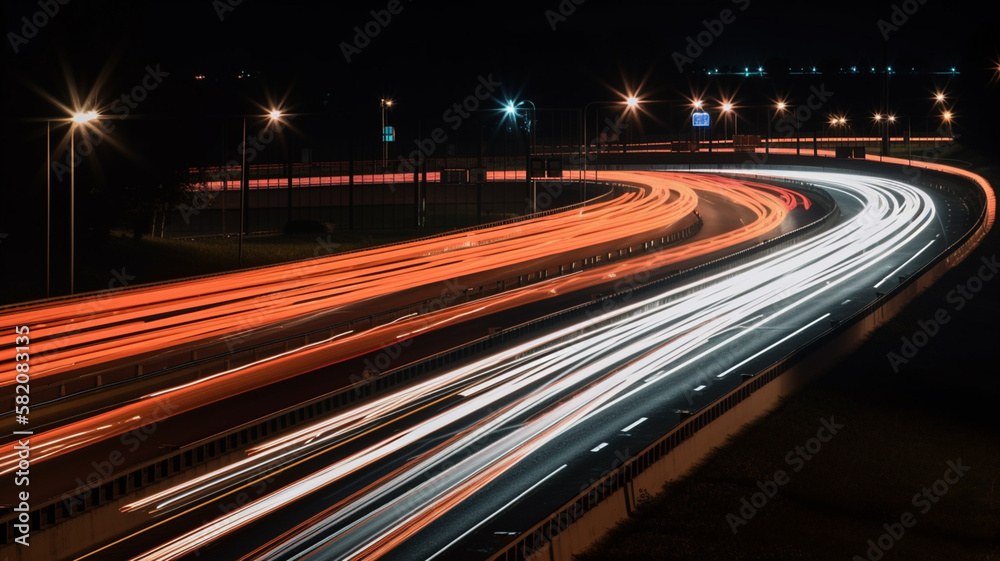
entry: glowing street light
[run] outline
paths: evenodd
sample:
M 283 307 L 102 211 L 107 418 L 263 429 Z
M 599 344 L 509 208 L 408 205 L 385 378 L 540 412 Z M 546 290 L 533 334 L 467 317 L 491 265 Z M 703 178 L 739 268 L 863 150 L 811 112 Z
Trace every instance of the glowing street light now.
M 99 116 L 97 112 L 93 110 L 85 112 L 77 112 L 72 116 L 72 120 L 76 123 L 80 124 L 88 122 L 97 119 Z
M 880 160 L 881 162 L 882 157 L 889 154 L 889 143 L 890 141 L 888 125 L 895 121 L 895 117 L 892 115 L 884 115 L 879 112 L 873 115 L 873 119 L 876 129 L 880 134 L 880 148 L 879 152 Z
M 380 98 L 381 118 L 381 126 L 382 148 L 382 165 L 383 171 L 387 166 L 388 135 L 386 133 L 386 109 L 392 107 L 393 103 L 393 99 Z
M 70 130 L 70 152 L 72 160 L 70 168 L 70 294 L 75 293 L 75 169 L 76 165 L 75 144 L 75 129 L 77 125 L 82 125 L 99 118 L 99 114 L 93 110 L 83 112 L 77 112 L 73 114 L 72 119 L 73 123 Z
M 585 201 L 586 182 L 587 172 L 587 163 L 589 156 L 589 144 L 586 139 L 587 121 L 587 112 L 591 106 L 596 104 L 605 105 L 618 105 L 623 102 L 602 101 L 593 101 L 586 104 L 581 115 L 582 119 L 581 129 L 583 133 L 583 163 L 584 193 L 583 197 Z M 627 109 L 631 109 L 637 106 L 640 100 L 635 96 L 628 96 L 624 101 Z M 597 153 L 600 154 L 600 142 L 597 142 Z M 596 182 L 597 176 L 596 163 L 594 171 Z
M 242 132 L 243 146 L 241 160 L 241 178 L 240 201 L 240 227 L 238 241 L 238 253 L 239 265 L 243 267 L 243 253 L 242 255 L 243 242 L 246 226 L 246 211 L 249 187 L 249 177 L 246 158 L 247 128 L 247 116 L 244 115 L 242 121 L 243 134 Z M 268 112 L 267 116 L 269 124 L 280 120 L 282 113 L 279 109 L 273 109 Z
M 515 127 L 516 129 L 517 108 L 526 103 L 530 104 L 532 114 L 530 117 L 526 116 L 527 147 L 525 171 L 527 184 L 532 194 L 532 212 L 537 213 L 537 188 L 535 180 L 531 177 L 531 159 L 534 143 L 533 122 L 535 119 L 537 110 L 535 104 L 530 100 L 522 100 L 515 104 L 513 101 L 508 101 L 504 108 L 505 114 L 515 121 Z
M 724 101 L 721 107 L 723 113 L 725 114 L 724 119 L 724 134 L 728 139 L 728 126 L 729 114 L 734 115 L 734 135 L 738 135 L 738 120 L 736 116 L 733 103 L 729 101 Z
M 844 127 L 846 132 L 846 124 L 847 122 L 845 117 L 833 115 L 830 120 L 830 125 L 836 135 L 836 127 Z M 843 137 L 843 133 L 841 133 L 841 138 Z
M 778 113 L 786 113 L 790 111 L 789 106 L 784 100 L 778 100 L 775 104 L 775 108 L 774 119 L 777 119 Z M 799 129 L 797 113 L 793 113 L 796 120 L 795 126 L 796 132 L 796 153 L 799 154 Z M 766 153 L 769 153 L 770 141 L 770 123 L 768 123 L 767 132 L 767 136 Z

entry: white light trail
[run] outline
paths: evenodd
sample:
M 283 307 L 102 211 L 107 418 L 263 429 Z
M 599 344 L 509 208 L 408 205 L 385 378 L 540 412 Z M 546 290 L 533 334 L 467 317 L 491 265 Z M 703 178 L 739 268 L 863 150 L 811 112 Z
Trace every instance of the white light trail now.
M 408 460 L 390 474 L 336 505 L 307 527 L 276 542 L 262 558 L 296 558 L 313 553 L 354 558 L 384 553 L 559 435 L 635 395 L 738 344 L 749 352 L 714 377 L 720 379 L 766 352 L 799 337 L 831 314 L 797 324 L 821 302 L 840 302 L 852 279 L 887 268 L 888 260 L 926 232 L 936 221 L 931 197 L 910 185 L 890 180 L 825 173 L 781 172 L 782 176 L 817 182 L 859 202 L 862 211 L 841 223 L 756 259 L 596 316 L 567 329 L 539 336 L 510 350 L 471 363 L 418 386 L 439 391 L 464 379 L 470 380 L 455 393 L 457 400 L 426 420 L 337 461 L 326 468 L 222 516 L 135 559 L 175 559 L 375 462 L 381 462 L 442 431 L 465 427 L 439 445 Z M 413 404 L 417 394 L 397 394 L 347 412 L 323 425 L 309 427 L 259 449 L 253 461 L 283 461 L 283 454 L 296 454 L 360 428 L 360 419 L 372 423 L 402 404 Z M 169 501 L 211 488 L 220 477 L 240 477 L 239 470 L 214 472 L 199 479 L 204 487 L 169 490 L 157 496 L 156 501 Z M 894 270 L 892 276 L 916 258 L 916 254 Z M 645 420 L 645 416 L 622 430 L 627 432 Z M 773 328 L 781 322 L 794 322 L 790 327 Z M 497 439 L 498 431 L 515 427 Z

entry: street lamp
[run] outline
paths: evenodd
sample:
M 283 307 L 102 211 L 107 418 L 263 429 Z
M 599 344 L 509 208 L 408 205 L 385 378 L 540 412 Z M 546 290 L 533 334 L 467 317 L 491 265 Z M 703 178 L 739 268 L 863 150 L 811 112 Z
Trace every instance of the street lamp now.
M 522 100 L 515 105 L 513 101 L 509 101 L 505 107 L 505 112 L 515 123 L 516 129 L 517 108 L 526 103 L 530 104 L 532 115 L 525 117 L 526 123 L 527 138 L 526 165 L 525 171 L 526 175 L 526 186 L 532 191 L 532 213 L 537 213 L 537 195 L 535 182 L 531 175 L 531 159 L 534 143 L 534 130 L 533 125 L 537 116 L 536 114 L 537 110 L 535 104 L 529 100 Z
M 729 114 L 731 113 L 735 116 L 734 105 L 729 101 L 724 101 L 721 107 L 724 118 L 724 134 L 728 139 L 728 126 Z M 734 118 L 734 136 L 738 134 L 738 119 Z M 733 146 L 734 150 L 735 146 Z
M 96 119 L 100 117 L 95 110 L 84 112 L 77 112 L 72 117 L 72 122 L 70 130 L 70 153 L 71 157 L 70 176 L 70 294 L 75 293 L 75 169 L 76 165 L 75 146 L 75 129 L 77 125 L 81 125 Z
M 840 117 L 833 116 L 830 121 L 832 142 L 833 145 L 836 146 L 837 132 L 837 127 L 840 122 Z
M 245 114 L 242 120 L 242 133 L 243 143 L 241 147 L 241 178 L 240 201 L 240 228 L 238 242 L 238 253 L 239 265 L 243 267 L 243 242 L 246 226 L 246 213 L 248 202 L 249 181 L 246 157 L 247 131 L 247 117 Z M 282 115 L 281 110 L 273 109 L 268 114 L 269 123 L 274 122 L 280 119 Z
M 770 137 L 770 130 L 771 122 L 777 118 L 778 113 L 784 113 L 788 111 L 788 107 L 785 102 L 779 100 L 775 105 L 775 110 L 773 118 L 769 119 L 767 126 L 767 141 L 765 153 L 769 155 L 769 150 L 771 142 Z M 796 129 L 796 135 L 798 132 Z
M 889 126 L 894 125 L 896 121 L 896 116 L 893 114 L 889 114 L 886 119 L 887 122 L 886 127 L 887 131 L 886 133 L 887 141 L 887 145 L 886 143 L 888 154 L 886 155 L 891 155 L 891 137 L 894 127 L 890 131 Z
M 887 124 L 888 119 L 884 117 L 881 113 L 874 113 L 873 118 L 876 129 L 879 135 L 879 139 L 880 148 L 879 153 L 881 162 L 886 152 Z
M 587 161 L 589 154 L 589 144 L 586 140 L 586 117 L 588 109 L 593 105 L 597 104 L 610 105 L 618 105 L 623 102 L 603 101 L 588 102 L 585 106 L 582 115 L 582 125 L 584 165 L 583 171 L 584 179 L 586 183 Z M 640 102 L 636 96 L 628 96 L 624 101 L 627 108 L 630 109 L 636 108 Z M 597 171 L 595 166 L 595 183 L 597 179 Z M 598 155 L 600 147 L 598 144 Z
M 47 120 L 46 141 L 46 162 L 45 166 L 46 178 L 46 297 L 50 297 L 51 261 L 50 257 L 51 235 L 51 126 L 52 120 Z
M 695 130 L 702 127 L 702 125 L 695 125 L 694 120 L 695 114 L 705 113 L 704 108 L 704 102 L 701 98 L 696 98 L 690 101 L 693 109 L 691 117 L 692 119 L 692 135 L 697 143 L 702 139 L 697 137 L 701 136 L 695 134 Z M 706 128 L 708 144 L 708 150 L 710 154 L 712 151 L 712 134 L 711 123 L 709 123 L 702 128 Z
M 798 113 L 798 106 L 789 104 L 783 100 L 779 100 L 776 104 L 776 110 L 775 118 L 777 118 L 777 112 L 785 113 L 787 112 L 791 112 L 794 118 L 796 149 L 796 155 L 801 155 L 801 125 L 799 122 Z
M 386 109 L 391 108 L 394 100 L 382 98 L 380 99 L 381 115 L 382 158 L 382 167 L 384 171 L 387 166 L 387 154 L 388 140 L 386 132 Z
M 949 137 L 953 137 L 953 134 L 951 128 L 952 121 L 953 115 L 950 110 L 945 110 L 942 115 L 943 124 L 947 126 L 946 132 Z
M 638 108 L 640 101 L 636 96 L 632 95 L 626 98 L 626 110 L 634 113 Z M 623 154 L 627 149 L 627 141 L 623 139 Z M 630 128 L 626 136 L 631 137 L 631 130 Z
M 948 98 L 946 92 L 938 90 L 935 93 L 933 97 L 934 102 L 932 106 L 931 114 L 928 114 L 927 120 L 925 122 L 925 129 L 929 136 L 930 130 L 929 123 L 931 119 L 931 115 L 936 108 L 940 105 L 942 108 L 942 117 L 946 123 L 950 118 L 950 112 L 945 105 Z M 948 113 L 949 117 L 944 119 L 944 113 Z

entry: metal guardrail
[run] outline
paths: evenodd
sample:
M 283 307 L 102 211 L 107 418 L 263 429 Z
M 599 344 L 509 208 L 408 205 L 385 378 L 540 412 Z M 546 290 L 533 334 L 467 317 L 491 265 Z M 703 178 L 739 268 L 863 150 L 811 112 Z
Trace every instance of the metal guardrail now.
M 871 314 L 969 241 L 983 225 L 986 217 L 986 195 L 964 178 L 957 178 L 967 183 L 964 189 L 957 184 L 948 185 L 924 180 L 924 186 L 955 194 L 954 187 L 962 189 L 966 197 L 971 194 L 980 211 L 974 227 L 897 285 L 877 296 L 875 300 L 830 328 L 826 333 L 815 337 L 780 359 L 767 369 L 750 378 L 732 391 L 683 420 L 672 430 L 586 489 L 491 557 L 490 561 L 521 561 L 529 558 L 536 552 L 552 543 L 553 539 L 589 511 L 595 508 L 701 429 L 746 399 L 824 345 L 831 339 Z
M 588 200 L 540 212 L 448 231 L 413 239 L 346 251 L 335 254 L 304 259 L 301 262 L 353 254 L 365 251 L 379 250 L 413 242 L 429 240 L 506 225 L 588 206 L 614 195 L 614 187 L 624 185 L 607 181 L 598 181 L 598 185 L 606 185 L 613 189 Z M 152 287 L 165 286 L 178 283 L 221 276 L 232 273 L 259 270 L 276 265 L 272 264 L 235 270 L 170 280 L 130 285 L 114 288 L 114 294 Z M 0 306 L 0 314 L 11 311 L 40 304 L 47 304 L 79 299 L 106 294 L 107 290 L 58 296 L 43 299 Z
M 717 267 L 735 267 L 763 253 L 770 253 L 796 242 L 800 235 L 826 226 L 839 213 L 835 207 L 817 221 L 758 245 L 689 270 L 516 326 L 495 333 L 387 372 L 363 384 L 340 390 L 178 449 L 163 457 L 146 463 L 75 494 L 70 493 L 34 508 L 30 514 L 32 530 L 37 532 L 223 455 L 228 454 L 343 407 L 484 351 L 514 344 L 527 335 L 564 322 L 571 322 L 604 306 L 606 301 L 629 300 L 671 284 L 700 275 L 706 275 Z M 529 552 L 560 531 L 613 493 L 621 486 L 709 422 L 785 371 L 791 365 L 790 361 L 806 354 L 792 353 L 763 374 L 755 377 L 715 403 L 696 413 L 667 435 L 597 483 L 503 551 L 502 559 L 524 559 L 523 552 Z M 4 516 L 0 522 L 6 526 L 0 534 L 0 543 L 10 543 L 14 534 L 12 516 Z M 814 195 L 830 197 L 800 181 L 783 181 L 787 185 L 808 190 Z M 880 299 L 862 310 L 875 310 L 884 300 Z M 902 284 L 886 293 L 885 299 L 901 288 Z M 850 322 L 841 322 L 837 329 L 846 329 Z M 812 341 L 806 345 L 811 349 L 816 344 Z
M 516 329 L 517 335 L 508 329 L 397 368 L 362 384 L 335 391 L 306 403 L 297 405 L 191 444 L 173 450 L 161 457 L 130 468 L 126 473 L 116 474 L 91 486 L 71 492 L 33 507 L 29 515 L 32 532 L 38 532 L 171 477 L 216 458 L 233 452 L 328 413 L 353 404 L 376 393 L 381 393 L 422 375 L 490 348 L 509 343 L 522 333 Z M 202 369 L 221 362 L 228 368 L 259 359 L 262 351 L 271 348 L 279 352 L 288 351 L 291 341 L 302 341 L 306 345 L 314 335 L 332 336 L 338 328 L 350 328 L 360 322 L 369 322 L 371 327 L 389 322 L 420 308 L 437 300 L 431 300 L 379 313 L 285 338 L 249 346 L 235 351 L 194 359 L 170 369 L 189 368 Z M 671 244 L 696 233 L 702 225 L 700 220 L 684 230 L 659 238 L 660 245 Z M 0 544 L 10 543 L 14 535 L 14 516 L 6 515 L 1 518 Z M 613 188 L 600 197 L 608 197 L 636 187 L 619 182 L 600 182 Z M 517 221 L 564 211 L 564 207 L 521 218 Z M 588 262 L 603 263 L 604 259 L 598 256 L 581 262 L 581 268 Z M 143 375 L 162 375 L 165 371 L 155 371 Z M 573 207 L 593 203 L 594 199 Z

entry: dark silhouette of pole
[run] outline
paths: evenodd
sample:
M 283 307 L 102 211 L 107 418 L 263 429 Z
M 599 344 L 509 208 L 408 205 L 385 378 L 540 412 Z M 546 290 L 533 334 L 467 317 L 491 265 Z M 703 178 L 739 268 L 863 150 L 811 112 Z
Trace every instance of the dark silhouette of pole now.
M 249 181 L 248 180 L 246 156 L 246 118 L 244 115 L 243 119 L 241 153 L 241 176 L 240 199 L 240 226 L 238 248 L 239 265 L 243 266 L 243 240 L 245 231 L 246 213 L 245 215 L 247 200 L 246 200 Z

